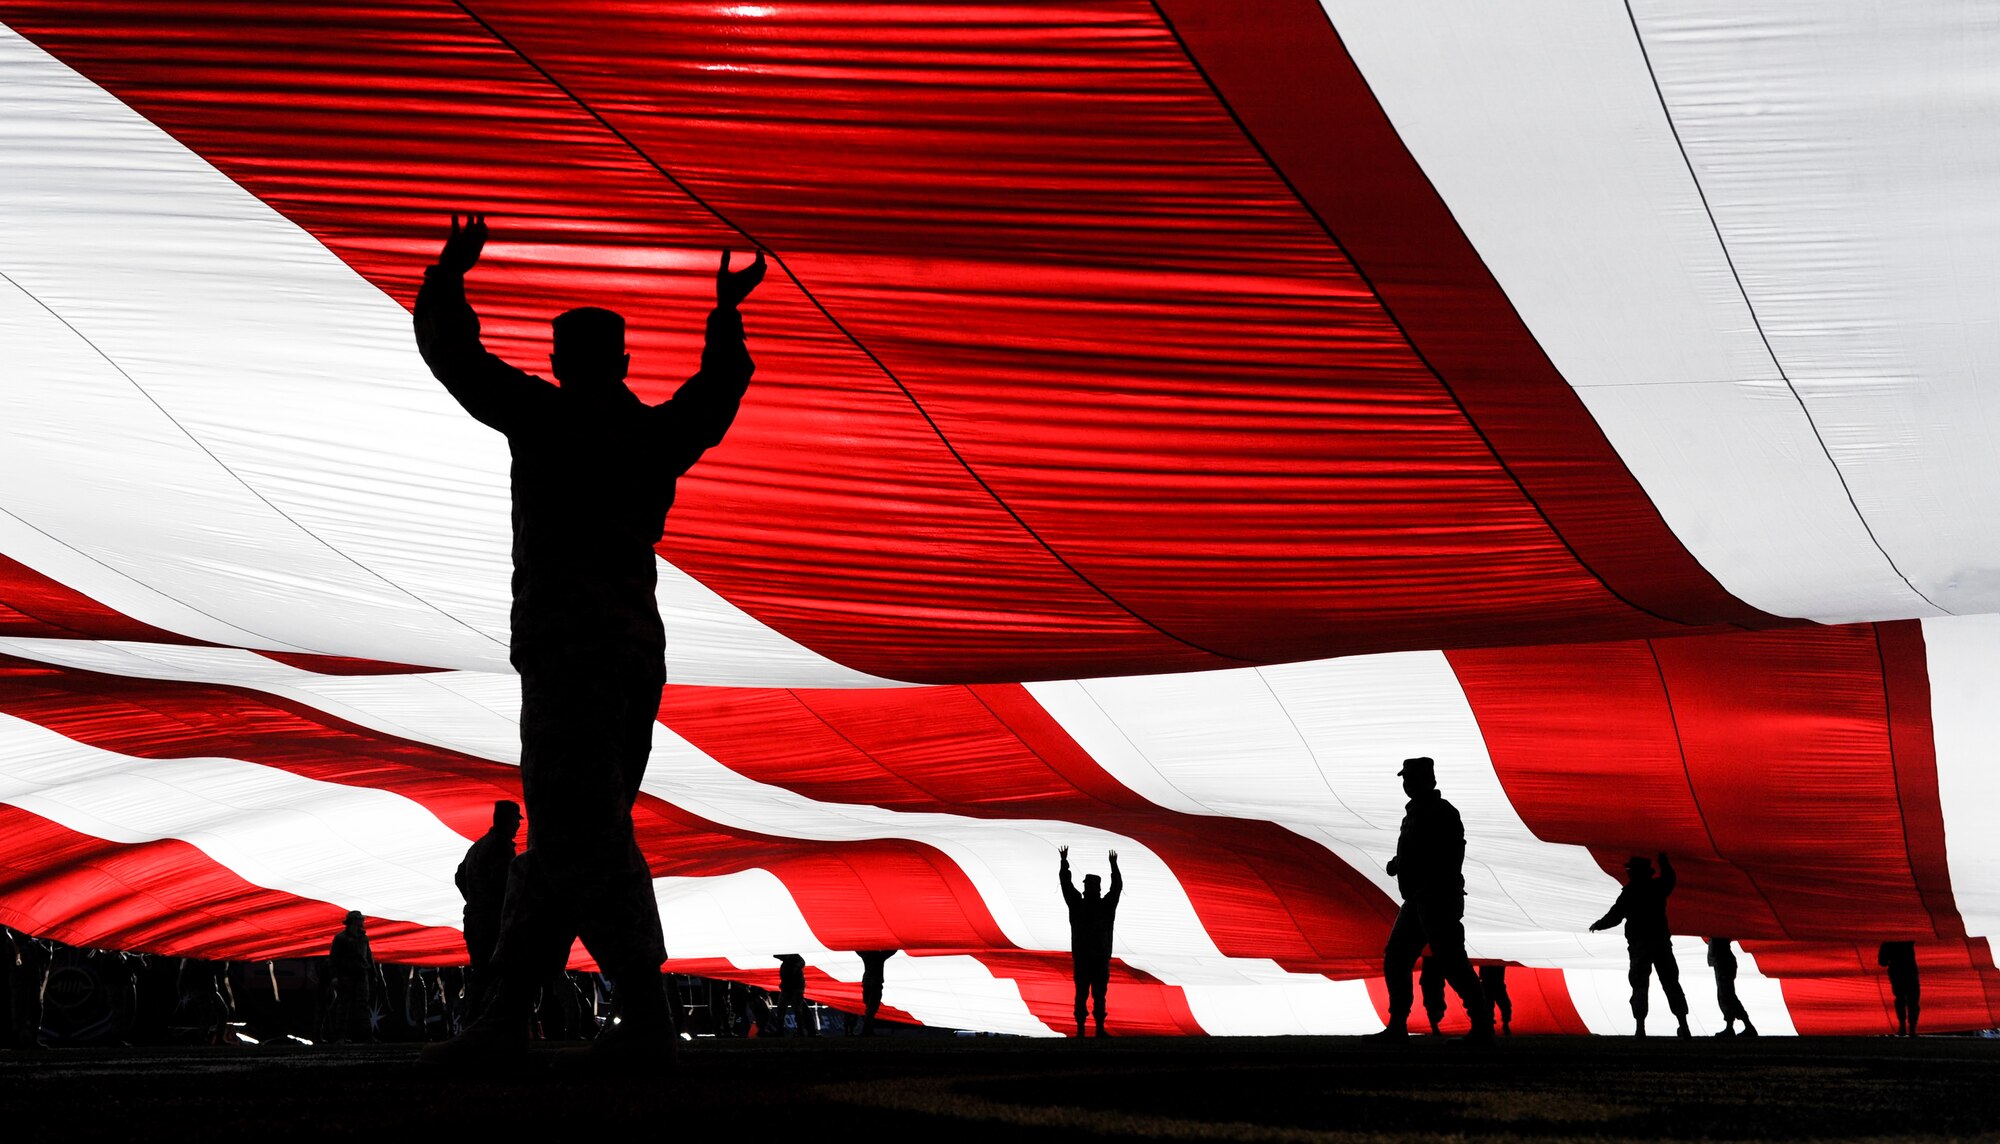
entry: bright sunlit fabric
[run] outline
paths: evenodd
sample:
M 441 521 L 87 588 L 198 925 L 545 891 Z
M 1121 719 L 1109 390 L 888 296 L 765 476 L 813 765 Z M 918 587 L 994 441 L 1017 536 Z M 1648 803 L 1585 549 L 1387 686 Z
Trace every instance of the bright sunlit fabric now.
M 544 373 L 553 313 L 595 303 L 627 315 L 635 392 L 658 401 L 695 368 L 717 250 L 768 250 L 774 272 L 743 309 L 757 375 L 730 435 L 687 475 L 657 553 L 669 672 L 635 829 L 652 866 L 673 969 L 770 984 L 779 951 L 805 955 L 815 997 L 857 1005 L 861 950 L 894 947 L 886 1005 L 902 1019 L 1040 1036 L 1071 1028 L 1067 922 L 1053 873 L 1060 844 L 1089 872 L 1116 848 L 1129 886 L 1114 942 L 1113 1026 L 1161 1034 L 1359 1033 L 1381 1027 L 1402 757 L 1428 753 L 1466 824 L 1468 950 L 1509 965 L 1521 1031 L 1625 1032 L 1623 938 L 1590 932 L 1628 855 L 1671 851 L 1683 878 L 1669 909 L 1697 1030 L 1719 1025 L 1699 937 L 1741 943 L 1740 992 L 1764 1032 L 1873 1033 L 1892 1027 L 1874 943 L 1917 941 L 1931 1030 L 2000 1025 L 1995 781 L 2000 408 L 1979 392 L 1997 362 L 2000 168 L 1983 76 L 2000 24 L 1958 10 L 1791 3 L 1465 6 L 1301 0 L 993 6 L 379 0 L 303 5 L 0 2 L 0 922 L 85 944 L 229 958 L 309 955 L 357 908 L 384 957 L 437 964 L 461 957 L 452 869 L 496 798 L 519 798 L 518 683 L 508 670 L 507 450 L 454 404 L 417 357 L 407 309 L 453 210 L 484 210 L 495 234 L 468 287 L 495 352 Z

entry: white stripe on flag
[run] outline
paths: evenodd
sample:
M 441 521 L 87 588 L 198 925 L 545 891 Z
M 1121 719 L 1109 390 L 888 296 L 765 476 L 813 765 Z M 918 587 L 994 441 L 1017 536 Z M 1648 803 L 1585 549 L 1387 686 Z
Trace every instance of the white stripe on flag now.
M 1382 107 L 1537 340 L 1580 396 L 1681 542 L 1732 594 L 1768 612 L 1831 622 L 1937 614 L 1902 581 L 1871 539 L 1806 418 L 1766 351 L 1663 112 L 1624 6 L 1536 0 L 1502 6 L 1425 0 L 1393 5 L 1321 0 Z M 1901 390 L 1884 407 L 1886 432 L 1851 434 L 1851 446 L 1835 453 L 1860 485 L 1870 484 L 1885 453 L 1902 452 L 1911 395 Z M 1736 89 L 1721 96 L 1762 123 L 1773 99 L 1752 90 L 1768 39 L 1743 35 L 1731 41 L 1746 58 L 1708 61 L 1699 73 Z M 1811 250 L 1854 256 L 1859 238 L 1877 231 L 1871 218 L 1854 218 Z M 1980 552 L 1980 542 L 1925 532 L 1913 543 L 1946 558 Z M 1912 477 L 1903 487 L 1914 528 L 1928 529 L 1939 516 Z M 1826 168 L 1827 178 L 1871 185 L 1891 169 L 1869 164 Z M 1818 200 L 1767 220 L 1772 235 L 1788 235 L 1825 203 Z M 1762 140 L 1732 161 L 1748 168 L 1750 155 L 1792 156 L 1790 140 Z M 1802 323 L 1834 316 L 1811 308 L 1827 299 L 1801 289 Z M 1858 288 L 1856 299 L 1880 299 L 1880 286 Z M 1852 73 L 1841 67 L 1825 74 L 1844 85 Z M 1994 487 L 1990 472 L 1966 479 Z M 1955 353 L 1963 337 L 1940 337 Z
M 1925 620 L 1923 626 L 1931 695 L 1931 717 L 1935 744 L 1939 798 L 1942 805 L 1947 865 L 1957 906 L 1969 935 L 1988 937 L 2000 936 L 2000 829 L 1996 829 L 1995 814 L 2000 805 L 2000 665 L 2000 615 Z
M 316 781 L 274 768 L 227 758 L 140 759 L 91 747 L 15 717 L 0 715 L 0 800 L 92 837 L 129 844 L 176 838 L 189 843 L 249 883 L 381 917 L 456 928 L 463 906 L 452 876 L 469 842 L 415 803 L 389 792 Z

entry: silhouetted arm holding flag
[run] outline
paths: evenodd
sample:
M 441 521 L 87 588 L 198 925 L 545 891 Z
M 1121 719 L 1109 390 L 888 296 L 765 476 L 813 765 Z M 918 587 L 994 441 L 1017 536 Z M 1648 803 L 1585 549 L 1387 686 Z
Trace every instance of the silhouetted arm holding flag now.
M 751 266 L 735 273 L 730 270 L 731 253 L 724 251 L 716 276 L 716 306 L 708 318 L 700 371 L 684 383 L 668 401 L 655 408 L 671 472 L 684 473 L 708 449 L 720 443 L 734 419 L 755 369 L 748 353 L 739 305 L 765 277 L 767 267 L 764 255 L 760 250 Z
M 1659 852 L 1657 856 L 1661 886 L 1661 894 L 1663 898 L 1672 893 L 1677 885 L 1677 875 L 1666 852 Z
M 486 350 L 481 340 L 479 319 L 466 298 L 464 276 L 477 262 L 489 232 L 483 215 L 468 214 L 463 227 L 454 213 L 451 232 L 436 263 L 427 270 L 413 309 L 418 349 L 435 376 L 470 415 L 488 426 L 508 434 L 525 424 L 539 398 L 555 391 L 549 384 L 510 365 Z
M 1059 880 L 1062 892 L 1066 903 L 1073 907 L 1080 902 L 1080 895 L 1073 883 L 1070 866 L 1067 857 L 1068 846 L 1061 846 L 1059 850 L 1060 859 L 1059 870 Z

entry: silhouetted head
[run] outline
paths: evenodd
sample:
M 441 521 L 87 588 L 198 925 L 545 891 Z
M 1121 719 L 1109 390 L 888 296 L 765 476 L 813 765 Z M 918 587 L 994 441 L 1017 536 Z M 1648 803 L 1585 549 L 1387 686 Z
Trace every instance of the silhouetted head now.
M 511 835 L 518 830 L 522 817 L 520 805 L 512 800 L 496 800 L 493 806 L 493 826 Z
M 365 917 L 359 910 L 348 912 L 345 918 L 345 927 L 351 930 L 360 930 L 364 929 Z
M 1630 879 L 1635 880 L 1650 879 L 1653 875 L 1653 867 L 1650 859 L 1640 856 L 1633 856 L 1626 862 L 1625 867 Z
M 1401 768 L 1398 773 L 1401 777 L 1406 795 L 1412 798 L 1436 790 L 1435 763 L 1431 757 L 1412 757 L 1404 760 Z
M 1099 897 L 1101 893 L 1101 878 L 1097 874 L 1085 875 L 1083 880 L 1085 897 L 1094 898 Z
M 619 314 L 606 309 L 586 307 L 571 310 L 559 315 L 553 322 L 554 344 L 550 365 L 555 376 L 565 387 L 575 386 L 587 389 L 599 389 L 624 383 L 631 359 L 625 349 L 625 321 Z

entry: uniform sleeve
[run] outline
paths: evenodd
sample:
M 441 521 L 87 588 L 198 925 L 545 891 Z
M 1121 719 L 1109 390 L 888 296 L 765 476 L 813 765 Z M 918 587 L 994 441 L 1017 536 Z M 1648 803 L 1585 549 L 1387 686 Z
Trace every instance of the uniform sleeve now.
M 481 340 L 479 319 L 466 298 L 463 276 L 433 266 L 427 270 L 414 307 L 414 323 L 419 352 L 434 375 L 468 413 L 485 425 L 508 434 L 532 422 L 537 406 L 556 391 L 551 385 L 510 365 L 486 350 Z
M 747 350 L 740 312 L 734 308 L 716 308 L 707 319 L 705 344 L 700 370 L 683 384 L 673 397 L 654 410 L 669 468 L 676 476 L 687 471 L 708 450 L 721 442 L 735 418 L 755 368 Z
M 1060 862 L 1059 869 L 1059 883 L 1066 903 L 1072 906 L 1076 905 L 1080 900 L 1080 896 L 1073 883 L 1069 864 L 1065 856 Z

